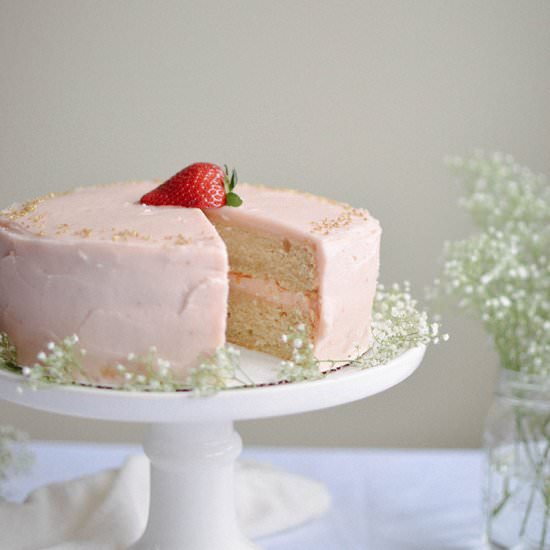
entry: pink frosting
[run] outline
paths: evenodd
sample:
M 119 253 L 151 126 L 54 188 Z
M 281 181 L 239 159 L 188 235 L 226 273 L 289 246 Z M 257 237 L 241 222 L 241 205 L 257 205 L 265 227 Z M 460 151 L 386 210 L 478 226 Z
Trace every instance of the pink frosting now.
M 17 347 L 22 364 L 33 364 L 39 351 L 48 343 L 76 333 L 87 352 L 87 369 L 101 381 L 106 377 L 102 367 L 124 361 L 129 353 L 145 353 L 153 343 L 158 348 L 159 356 L 172 362 L 176 373 L 183 379 L 201 354 L 209 353 L 224 343 L 228 287 L 226 248 L 213 227 L 200 210 L 180 208 L 150 208 L 135 203 L 141 195 L 155 186 L 155 182 L 141 182 L 83 189 L 39 203 L 33 212 L 13 220 L 3 217 L 0 233 L 0 330 L 7 332 Z
M 179 378 L 183 380 L 202 354 L 209 353 L 224 343 L 228 287 L 228 264 L 225 246 L 207 217 L 309 242 L 315 247 L 318 262 L 320 311 L 315 350 L 320 359 L 343 359 L 368 347 L 371 310 L 378 272 L 380 225 L 365 211 L 303 193 L 239 184 L 238 191 L 244 202 L 240 208 L 226 207 L 204 213 L 199 210 L 175 207 L 146 207 L 137 202 L 142 195 L 156 186 L 159 182 L 145 181 L 77 189 L 71 193 L 12 207 L 0 213 L 0 330 L 8 333 L 18 348 L 20 363 L 33 365 L 37 354 L 47 343 L 77 333 L 87 353 L 87 369 L 101 381 L 108 377 L 104 367 L 125 359 L 129 353 L 145 353 L 153 343 L 162 357 L 171 361 Z
M 287 308 L 297 309 L 306 312 L 311 308 L 311 301 L 308 296 L 301 292 L 295 292 L 283 289 L 276 282 L 257 278 L 245 277 L 230 273 L 229 280 L 232 288 L 240 290 L 283 306 Z

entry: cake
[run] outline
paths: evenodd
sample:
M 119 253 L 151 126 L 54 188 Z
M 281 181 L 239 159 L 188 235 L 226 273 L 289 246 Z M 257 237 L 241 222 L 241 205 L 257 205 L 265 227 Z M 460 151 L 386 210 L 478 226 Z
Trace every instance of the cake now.
M 303 324 L 318 358 L 344 360 L 365 351 L 370 342 L 370 318 L 379 264 L 380 225 L 367 211 L 310 194 L 255 185 L 239 184 L 242 206 L 203 209 L 139 204 L 140 198 L 158 186 L 159 181 L 141 181 L 80 188 L 67 193 L 53 194 L 5 209 L 0 214 L 0 331 L 7 333 L 17 349 L 20 363 L 31 366 L 47 344 L 76 333 L 86 353 L 84 363 L 88 376 L 100 383 L 108 383 L 118 376 L 114 365 L 125 362 L 129 354 L 143 354 L 154 344 L 159 356 L 171 362 L 176 377 L 183 382 L 204 356 L 228 342 L 288 359 L 292 351 L 281 336 Z

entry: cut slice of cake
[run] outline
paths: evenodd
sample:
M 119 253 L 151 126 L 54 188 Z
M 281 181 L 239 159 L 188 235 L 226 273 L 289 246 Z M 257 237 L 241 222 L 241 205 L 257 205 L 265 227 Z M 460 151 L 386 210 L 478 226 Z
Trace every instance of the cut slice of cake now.
M 378 222 L 364 210 L 306 193 L 240 184 L 239 192 L 244 204 L 239 208 L 210 209 L 205 211 L 227 246 L 230 268 L 230 285 L 227 338 L 231 342 L 286 358 L 291 356 L 290 344 L 283 341 L 281 336 L 295 330 L 297 325 L 304 324 L 318 359 L 344 360 L 365 351 L 369 345 L 371 313 L 379 266 L 380 227 Z

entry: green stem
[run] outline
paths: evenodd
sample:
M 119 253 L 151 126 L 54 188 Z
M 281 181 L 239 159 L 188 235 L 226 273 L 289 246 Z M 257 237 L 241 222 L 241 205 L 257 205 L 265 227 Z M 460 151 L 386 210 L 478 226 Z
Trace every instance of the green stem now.
M 533 481 L 530 494 L 529 499 L 520 529 L 520 536 L 524 535 L 535 498 L 536 491 L 538 487 L 541 475 L 544 473 L 544 465 L 548 457 L 550 450 L 550 440 L 547 444 L 540 462 L 535 466 L 535 478 Z M 543 483 L 542 492 L 543 501 L 545 504 L 545 522 L 543 528 L 544 540 L 546 537 L 546 525 L 548 517 L 550 503 L 545 497 L 545 489 Z
M 509 488 L 509 478 L 506 478 L 505 481 L 504 493 L 503 497 L 499 503 L 491 510 L 491 517 L 494 518 L 498 516 L 513 494 Z
M 540 550 L 544 550 L 547 536 L 548 524 L 550 521 L 550 502 L 545 501 L 545 510 L 544 514 L 542 531 L 540 544 L 539 547 Z
M 526 454 L 530 462 L 530 466 L 536 471 L 536 466 L 530 450 L 528 439 L 523 429 L 521 414 L 521 411 L 516 411 L 515 419 L 516 423 L 516 429 L 524 446 Z M 522 537 L 526 530 L 528 521 L 530 516 L 536 493 L 537 484 L 536 475 L 532 484 L 528 502 L 522 521 L 520 528 L 519 536 Z
M 525 511 L 519 533 L 521 538 L 526 532 L 528 522 L 531 514 L 537 489 L 544 474 L 544 467 L 550 451 L 550 439 L 547 438 L 547 443 L 541 458 L 537 461 L 534 460 L 529 444 L 529 439 L 525 433 L 521 422 L 520 411 L 517 411 L 516 418 L 516 426 L 521 439 L 525 447 L 525 451 L 533 469 L 535 474 L 532 484 L 528 502 Z M 542 485 L 542 497 L 545 504 L 544 520 L 539 549 L 543 550 L 545 544 L 547 533 L 548 514 L 550 513 L 548 500 L 545 494 L 544 482 Z M 550 423 L 550 415 L 545 420 L 541 431 L 544 435 L 547 427 Z
M 548 494 L 548 490 L 545 483 L 543 477 L 542 490 L 542 495 L 545 508 L 544 513 L 543 522 L 540 545 L 539 546 L 540 550 L 544 550 L 546 542 L 548 528 L 548 524 L 550 521 L 550 499 Z M 548 455 L 550 451 L 550 440 L 548 440 L 547 444 L 542 461 L 541 462 L 540 470 L 538 475 L 544 476 L 544 465 L 547 459 Z M 550 416 L 545 423 L 545 427 L 543 431 L 545 431 L 550 421 Z

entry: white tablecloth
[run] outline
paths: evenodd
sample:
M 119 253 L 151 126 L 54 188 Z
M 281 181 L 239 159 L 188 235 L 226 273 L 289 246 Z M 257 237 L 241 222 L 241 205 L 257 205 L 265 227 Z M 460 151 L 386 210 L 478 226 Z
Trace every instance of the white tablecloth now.
M 245 449 L 242 457 L 270 463 L 285 470 L 321 481 L 326 484 L 332 496 L 332 508 L 324 517 L 305 526 L 278 535 L 256 540 L 264 550 L 475 550 L 485 548 L 481 541 L 481 497 L 482 457 L 479 451 L 353 450 L 325 449 Z M 48 443 L 34 443 L 32 447 L 37 460 L 30 475 L 14 479 L 8 487 L 11 500 L 22 500 L 28 492 L 46 483 L 66 480 L 120 465 L 127 456 L 140 452 L 139 447 Z

